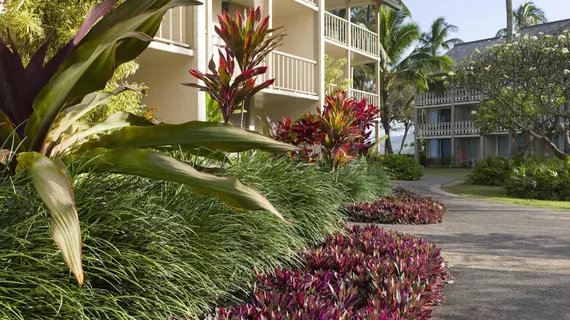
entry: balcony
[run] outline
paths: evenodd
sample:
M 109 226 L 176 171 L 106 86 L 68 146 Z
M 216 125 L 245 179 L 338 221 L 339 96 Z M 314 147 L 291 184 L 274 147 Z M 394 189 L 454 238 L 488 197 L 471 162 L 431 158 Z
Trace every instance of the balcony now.
M 370 104 L 371 104 L 375 106 L 379 106 L 379 99 L 377 94 L 367 92 L 354 89 L 349 89 L 349 95 L 354 98 L 358 100 L 366 99 L 369 105 Z
M 188 34 L 188 25 L 191 15 L 190 8 L 184 7 L 178 7 L 167 11 L 156 35 L 154 39 L 153 46 L 163 50 L 193 55 Z
M 307 95 L 317 96 L 316 83 L 317 61 L 307 59 L 282 52 L 274 51 L 265 59 L 269 61 L 267 74 L 259 77 L 259 81 L 265 81 L 265 79 L 275 79 L 274 85 L 270 89 L 278 91 Z
M 325 39 L 344 46 L 349 46 L 363 53 L 377 58 L 379 53 L 379 37 L 376 33 L 372 32 L 367 29 L 351 23 L 347 20 L 330 13 L 326 11 L 325 16 Z
M 451 136 L 452 132 L 452 122 L 440 122 L 442 123 L 430 124 L 419 124 L 417 127 L 417 137 L 434 137 Z
M 461 89 L 451 89 L 443 92 L 434 92 L 420 93 L 416 94 L 416 106 L 420 107 L 436 106 L 458 104 L 476 103 L 481 101 L 482 95 L 475 90 Z

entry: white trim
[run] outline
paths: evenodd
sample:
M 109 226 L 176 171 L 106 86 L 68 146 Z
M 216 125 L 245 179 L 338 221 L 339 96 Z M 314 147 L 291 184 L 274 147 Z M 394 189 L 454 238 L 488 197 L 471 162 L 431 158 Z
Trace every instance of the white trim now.
M 149 48 L 161 51 L 184 55 L 193 57 L 195 56 L 195 52 L 193 49 L 189 48 L 184 48 L 176 45 L 163 43 L 158 41 L 154 41 L 150 43 Z

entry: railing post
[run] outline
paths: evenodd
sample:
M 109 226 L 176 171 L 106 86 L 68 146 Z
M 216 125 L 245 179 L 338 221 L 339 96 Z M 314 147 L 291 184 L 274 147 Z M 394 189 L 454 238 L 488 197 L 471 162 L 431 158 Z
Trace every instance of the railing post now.
M 451 91 L 451 165 L 455 167 L 455 136 L 456 132 L 455 127 L 456 129 L 455 109 L 456 93 L 455 88 L 452 88 Z

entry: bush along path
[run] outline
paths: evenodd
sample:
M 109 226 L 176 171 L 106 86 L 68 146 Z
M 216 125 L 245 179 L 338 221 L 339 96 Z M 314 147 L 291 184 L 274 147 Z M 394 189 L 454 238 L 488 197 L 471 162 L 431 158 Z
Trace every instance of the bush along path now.
M 304 267 L 298 270 L 285 270 L 277 269 L 274 275 L 259 275 L 252 299 L 244 305 L 220 310 L 219 319 L 316 319 L 320 320 L 339 319 L 431 319 L 432 306 L 441 303 L 444 298 L 442 290 L 449 276 L 447 265 L 440 254 L 440 250 L 425 240 L 391 231 L 387 231 L 378 226 L 365 226 L 367 227 L 353 226 L 347 229 L 345 234 L 337 234 L 327 238 L 323 245 L 313 250 L 308 250 L 302 255 Z
M 344 211 L 352 222 L 371 223 L 398 224 L 430 224 L 441 223 L 446 210 L 443 202 L 437 201 L 430 197 L 425 197 L 407 190 L 399 188 L 394 195 L 385 197 L 375 202 L 367 202 L 351 204 L 344 207 Z

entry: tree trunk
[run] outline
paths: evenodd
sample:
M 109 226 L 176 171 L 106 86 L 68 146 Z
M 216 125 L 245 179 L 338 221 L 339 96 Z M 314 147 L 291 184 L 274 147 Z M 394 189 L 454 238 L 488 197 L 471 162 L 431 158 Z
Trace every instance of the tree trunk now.
M 513 37 L 513 14 L 514 16 L 513 9 L 513 4 L 512 0 L 506 0 L 507 21 L 507 41 L 512 41 Z
M 391 107 L 387 103 L 388 98 L 388 94 L 387 90 L 381 89 L 381 122 L 386 136 L 385 145 L 385 154 L 394 154 L 393 149 L 390 137 L 391 128 L 390 124 L 391 114 Z
M 402 142 L 400 148 L 399 153 L 397 154 L 402 154 L 403 148 L 405 144 L 405 143 L 410 127 L 411 126 L 406 123 L 404 126 L 405 126 L 405 129 Z
M 519 152 L 518 141 L 516 137 L 516 131 L 512 130 L 509 130 L 510 146 L 510 156 L 512 157 L 519 156 Z

